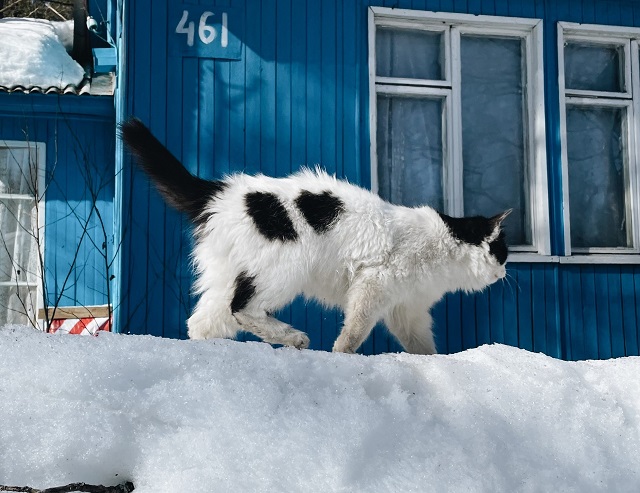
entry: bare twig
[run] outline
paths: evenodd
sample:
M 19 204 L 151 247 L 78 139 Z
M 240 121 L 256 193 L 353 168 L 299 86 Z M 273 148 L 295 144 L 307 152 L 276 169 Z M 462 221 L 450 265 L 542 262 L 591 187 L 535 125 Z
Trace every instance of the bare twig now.
M 24 486 L 10 486 L 0 485 L 0 491 L 32 493 L 66 493 L 75 492 L 98 493 L 129 493 L 134 490 L 134 486 L 132 482 L 127 482 L 114 486 L 93 485 L 84 483 L 74 483 L 62 486 L 40 489 Z

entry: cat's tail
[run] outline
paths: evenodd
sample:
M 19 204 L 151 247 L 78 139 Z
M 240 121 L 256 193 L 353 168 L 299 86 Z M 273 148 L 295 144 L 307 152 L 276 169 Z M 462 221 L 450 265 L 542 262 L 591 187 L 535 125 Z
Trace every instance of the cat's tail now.
M 139 119 L 133 117 L 119 124 L 119 134 L 125 144 L 142 170 L 149 176 L 161 195 L 167 203 L 179 211 L 186 213 L 192 221 L 198 222 L 206 206 L 212 198 L 224 188 L 224 181 L 208 181 L 192 175 L 151 132 Z

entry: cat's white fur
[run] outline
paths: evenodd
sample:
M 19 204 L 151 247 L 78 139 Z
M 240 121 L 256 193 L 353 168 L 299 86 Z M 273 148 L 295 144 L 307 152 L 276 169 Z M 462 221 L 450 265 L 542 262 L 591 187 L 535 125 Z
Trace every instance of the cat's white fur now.
M 321 171 L 304 170 L 287 178 L 275 178 L 238 174 L 226 178 L 227 188 L 207 206 L 208 220 L 200 228 L 193 256 L 198 275 L 196 290 L 201 296 L 188 323 L 190 338 L 234 337 L 238 331 L 248 330 L 268 342 L 307 348 L 309 340 L 305 334 L 268 315 L 287 305 L 299 294 L 318 300 L 327 306 L 340 307 L 345 313 L 344 326 L 333 347 L 333 351 L 354 352 L 367 337 L 375 324 L 381 319 L 409 353 L 431 354 L 436 352 L 432 331 L 431 308 L 445 293 L 458 290 L 471 291 L 480 290 L 505 276 L 505 268 L 489 252 L 488 243 L 476 246 L 456 240 L 436 211 L 429 207 L 411 208 L 391 205 L 369 191 L 336 179 Z M 248 192 L 270 192 L 276 195 L 285 207 L 299 235 L 297 241 L 285 242 L 269 240 L 260 234 L 247 214 L 244 198 Z M 303 189 L 316 194 L 328 190 L 348 206 L 333 228 L 322 234 L 316 234 L 293 202 Z M 256 294 L 242 311 L 232 315 L 230 304 L 234 295 L 236 276 L 243 271 L 256 275 Z
M 354 353 L 381 319 L 409 353 L 428 354 L 436 353 L 430 309 L 446 292 L 480 290 L 505 276 L 507 250 L 500 224 L 509 212 L 489 219 L 479 217 L 461 220 L 442 215 L 430 207 L 411 208 L 392 205 L 369 191 L 337 179 L 320 170 L 303 170 L 286 178 L 236 174 L 219 181 L 207 181 L 193 176 L 151 133 L 141 121 L 133 118 L 121 125 L 121 137 L 168 203 L 189 215 L 196 225 L 193 259 L 197 273 L 196 292 L 201 296 L 188 323 L 188 334 L 192 339 L 233 338 L 240 331 L 248 331 L 268 342 L 304 348 L 310 343 L 307 335 L 276 319 L 270 314 L 290 303 L 299 295 L 316 299 L 328 307 L 340 307 L 345 313 L 343 328 L 333 347 L 334 351 Z

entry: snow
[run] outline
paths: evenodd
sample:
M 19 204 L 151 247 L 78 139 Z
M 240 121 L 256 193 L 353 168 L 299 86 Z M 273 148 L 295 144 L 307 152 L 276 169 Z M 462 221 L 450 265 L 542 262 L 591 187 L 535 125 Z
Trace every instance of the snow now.
M 49 335 L 25 327 L 13 326 L 0 329 L 0 484 L 48 487 L 80 481 L 114 485 L 131 479 L 137 492 L 392 492 L 429 491 L 448 492 L 637 492 L 640 482 L 640 357 L 631 357 L 605 361 L 567 362 L 503 345 L 484 346 L 453 355 L 420 356 L 401 354 L 367 356 L 278 348 L 261 343 L 241 343 L 227 340 L 183 341 L 102 333 L 97 337 Z
M 66 52 L 72 39 L 72 21 L 64 22 L 54 22 L 38 19 L 6 18 L 0 20 L 0 86 L 7 87 L 22 86 L 26 88 L 33 87 L 49 88 L 54 87 L 63 89 L 69 85 L 78 86 L 84 78 L 84 69 Z

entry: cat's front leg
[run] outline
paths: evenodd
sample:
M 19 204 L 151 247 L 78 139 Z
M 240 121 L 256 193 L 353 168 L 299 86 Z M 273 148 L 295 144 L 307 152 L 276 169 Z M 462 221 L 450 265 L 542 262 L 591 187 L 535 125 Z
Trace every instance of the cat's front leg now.
M 424 307 L 425 301 L 419 300 L 412 303 L 403 304 L 399 304 L 392 309 L 389 314 L 385 315 L 384 320 L 385 324 L 389 330 L 398 340 L 407 352 L 413 354 L 421 354 L 428 355 L 437 353 L 432 330 L 432 318 L 429 312 L 429 309 Z
M 333 352 L 354 353 L 367 338 L 384 311 L 382 296 L 382 287 L 380 281 L 374 277 L 356 282 L 349 290 L 347 294 L 347 305 L 345 309 L 345 320 L 340 334 L 333 345 Z

